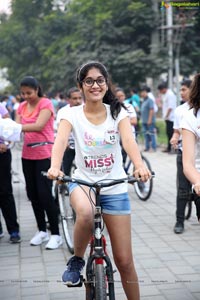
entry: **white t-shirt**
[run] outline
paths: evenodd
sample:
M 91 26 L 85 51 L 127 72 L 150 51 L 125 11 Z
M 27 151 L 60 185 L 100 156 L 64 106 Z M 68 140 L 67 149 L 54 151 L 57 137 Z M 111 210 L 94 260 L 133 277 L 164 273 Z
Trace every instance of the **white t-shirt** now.
M 128 114 L 130 119 L 133 118 L 137 118 L 137 115 L 135 110 L 133 106 L 131 105 L 133 104 L 128 103 L 124 103 L 125 107 L 126 106 Z M 131 125 L 134 136 L 135 138 L 135 126 L 133 125 Z
M 22 125 L 17 123 L 9 118 L 2 118 L 1 116 L 0 121 L 0 139 L 1 137 L 4 141 L 8 141 L 19 142 L 21 139 Z
M 65 113 L 67 110 L 71 109 L 70 105 L 68 104 L 58 110 L 56 118 L 57 126 L 57 128 L 59 124 L 62 117 Z M 75 148 L 75 143 L 73 133 L 71 133 L 68 141 L 69 147 L 69 148 L 74 150 Z
M 168 89 L 166 93 L 163 95 L 162 96 L 162 111 L 163 117 L 164 119 L 167 113 L 168 109 L 172 109 L 168 117 L 168 120 L 173 122 L 174 120 L 174 111 L 176 107 L 176 97 L 174 93 L 169 89 Z
M 181 122 L 184 117 L 184 116 L 188 111 L 190 107 L 188 103 L 188 102 L 183 103 L 185 104 L 180 105 L 177 107 L 176 108 L 174 114 L 174 119 L 173 128 L 177 130 L 179 130 L 180 133 L 181 134 Z M 179 143 L 178 148 L 182 150 L 182 144 L 181 142 Z M 180 134 L 179 140 L 180 141 L 182 140 L 182 138 Z
M 61 115 L 62 117 L 66 110 L 68 110 L 70 107 L 70 105 L 68 104 L 58 110 L 56 117 L 57 126 L 58 125 L 59 125 L 61 119 Z
M 77 168 L 72 176 L 75 178 L 85 180 L 91 182 L 95 182 L 99 180 L 113 179 L 117 179 L 126 177 L 122 162 L 121 148 L 119 143 L 120 139 L 118 125 L 120 121 L 128 116 L 128 114 L 126 110 L 122 108 L 116 120 L 112 118 L 109 105 L 104 104 L 107 112 L 107 118 L 102 124 L 96 125 L 92 124 L 86 117 L 84 113 L 83 106 L 72 107 L 64 112 L 64 114 L 60 115 L 60 119 L 67 119 L 72 125 L 72 131 L 75 139 L 76 149 L 76 153 L 75 160 Z M 127 192 L 127 184 L 123 183 L 115 186 L 102 189 L 102 194 L 117 194 Z
M 190 108 L 189 104 L 188 103 L 188 102 L 183 103 L 185 104 L 180 105 L 177 107 L 176 108 L 174 114 L 174 121 L 173 128 L 179 130 L 181 133 L 181 122 L 185 114 L 187 113 Z
M 195 110 L 191 109 L 184 115 L 184 117 L 181 122 L 181 127 L 190 131 L 196 136 L 195 159 L 195 165 L 196 169 L 200 172 L 200 111 L 199 109 L 196 116 L 194 115 L 194 111 Z

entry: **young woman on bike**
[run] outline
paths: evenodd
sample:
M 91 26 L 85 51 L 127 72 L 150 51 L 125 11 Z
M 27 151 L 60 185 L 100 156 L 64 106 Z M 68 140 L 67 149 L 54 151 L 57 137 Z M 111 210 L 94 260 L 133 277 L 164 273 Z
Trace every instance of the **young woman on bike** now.
M 24 132 L 24 141 L 22 153 L 22 163 L 23 171 L 26 183 L 27 194 L 32 204 L 33 209 L 37 224 L 38 231 L 30 241 L 30 245 L 37 246 L 48 240 L 48 242 L 45 247 L 52 250 L 58 248 L 62 243 L 62 239 L 59 234 L 58 219 L 58 210 L 52 195 L 52 181 L 42 176 L 41 172 L 49 169 L 50 165 L 50 161 L 52 145 L 50 144 L 33 148 L 27 146 L 28 143 L 49 141 L 50 142 L 54 142 L 54 128 L 53 130 L 54 113 L 52 104 L 50 100 L 44 97 L 40 86 L 37 80 L 33 77 L 27 76 L 20 82 L 20 90 L 21 96 L 24 100 L 20 105 L 17 111 L 16 121 L 22 124 L 22 132 Z M 47 231 L 45 217 L 46 212 L 50 226 L 51 234 L 50 240 Z
M 195 201 L 197 217 L 200 223 L 200 73 L 195 76 L 191 86 L 190 95 L 190 100 L 189 102 L 191 109 L 185 114 L 181 124 L 182 129 L 183 151 L 183 166 L 184 172 L 189 181 L 193 184 L 196 194 Z
M 128 114 L 123 105 L 115 97 L 111 90 L 111 85 L 106 67 L 102 64 L 98 62 L 88 62 L 80 67 L 77 72 L 77 83 L 83 94 L 85 102 L 83 106 L 72 107 L 69 111 L 62 116 L 54 146 L 53 145 L 51 167 L 48 171 L 48 176 L 52 179 L 63 174 L 60 170 L 63 156 L 71 130 L 75 136 L 76 154 L 75 158 L 77 169 L 72 177 L 94 182 L 101 180 L 120 178 L 126 177 L 122 164 L 121 148 L 119 142 L 121 136 L 123 146 L 136 168 L 135 177 L 141 176 L 143 182 L 149 179 L 151 175 L 149 170 L 143 164 L 138 147 L 133 137 L 132 131 Z M 131 209 L 127 189 L 127 184 L 123 183 L 112 187 L 103 189 L 101 197 L 104 220 L 110 237 L 114 259 L 121 276 L 123 287 L 128 300 L 139 300 L 139 289 L 138 280 L 133 261 L 131 235 Z M 63 281 L 68 285 L 75 285 L 79 283 L 80 279 L 80 275 L 85 263 L 83 257 L 92 233 L 93 210 L 87 196 L 88 188 L 84 186 L 82 188 L 73 182 L 69 187 L 71 199 L 71 203 L 76 213 L 76 221 L 74 231 L 74 249 L 75 255 L 67 262 L 67 269 L 63 275 Z

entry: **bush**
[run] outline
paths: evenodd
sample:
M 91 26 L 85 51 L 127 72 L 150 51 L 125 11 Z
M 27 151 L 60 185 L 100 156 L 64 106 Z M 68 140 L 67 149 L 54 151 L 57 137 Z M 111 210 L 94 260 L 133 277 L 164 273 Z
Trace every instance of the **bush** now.
M 162 119 L 158 119 L 156 120 L 157 136 L 157 145 L 160 146 L 166 146 L 167 144 L 167 139 L 166 130 L 165 123 Z

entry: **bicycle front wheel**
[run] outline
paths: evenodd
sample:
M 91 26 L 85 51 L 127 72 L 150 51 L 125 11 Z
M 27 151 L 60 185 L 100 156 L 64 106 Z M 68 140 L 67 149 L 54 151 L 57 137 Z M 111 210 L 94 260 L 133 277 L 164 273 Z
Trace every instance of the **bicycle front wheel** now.
M 95 275 L 95 300 L 105 300 L 107 299 L 106 286 L 106 276 L 105 269 L 103 264 L 96 264 L 95 267 L 95 271 L 94 269 Z
M 141 200 L 145 201 L 149 199 L 151 195 L 153 187 L 153 180 L 152 178 L 146 182 L 144 182 L 138 181 L 134 183 L 134 188 L 136 193 L 140 200 Z M 152 171 L 151 166 L 147 158 L 142 155 L 142 158 L 143 162 L 150 171 Z
M 58 194 L 59 204 L 60 211 L 61 221 L 63 232 L 64 238 L 66 242 L 68 249 L 72 255 L 73 253 L 74 255 L 74 243 L 73 234 L 75 219 L 75 213 L 71 205 L 70 204 L 69 195 L 67 185 L 63 184 L 59 186 L 59 190 Z

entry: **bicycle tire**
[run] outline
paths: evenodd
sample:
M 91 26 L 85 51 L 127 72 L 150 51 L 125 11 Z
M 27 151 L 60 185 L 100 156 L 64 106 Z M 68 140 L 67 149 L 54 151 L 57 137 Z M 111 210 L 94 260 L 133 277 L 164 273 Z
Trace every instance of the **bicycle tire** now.
M 64 184 L 59 187 L 58 197 L 60 213 L 62 229 L 63 229 L 63 233 L 65 241 L 67 245 L 68 249 L 71 254 L 74 254 L 74 244 L 73 235 L 75 219 L 75 213 L 71 205 L 70 204 L 68 190 L 66 185 Z
M 144 182 L 138 181 L 134 183 L 134 188 L 137 195 L 140 200 L 145 201 L 149 199 L 152 193 L 153 187 L 153 180 L 152 178 L 146 182 Z M 142 155 L 142 158 L 143 162 L 147 167 L 150 171 L 152 171 L 150 163 L 147 158 Z
M 192 209 L 192 201 L 188 201 L 185 208 L 185 220 L 187 220 L 191 217 Z
M 106 276 L 105 269 L 103 264 L 95 264 L 94 270 L 95 278 L 95 288 L 94 286 L 95 292 L 95 300 L 105 300 L 107 299 L 106 284 Z

